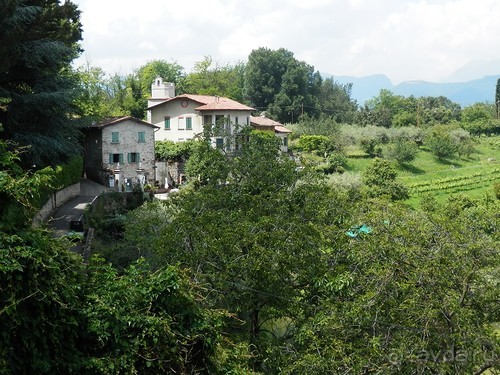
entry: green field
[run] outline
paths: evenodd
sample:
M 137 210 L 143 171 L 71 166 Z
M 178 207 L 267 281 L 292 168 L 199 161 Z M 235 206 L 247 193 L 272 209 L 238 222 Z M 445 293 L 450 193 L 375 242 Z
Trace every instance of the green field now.
M 422 146 L 415 160 L 409 164 L 397 166 L 398 179 L 409 188 L 411 197 L 407 202 L 413 206 L 418 205 L 422 196 L 431 195 L 435 197 L 438 202 L 443 201 L 452 193 L 462 193 L 474 198 L 483 197 L 487 194 L 493 195 L 493 184 L 500 182 L 500 136 L 479 138 L 476 147 L 476 152 L 466 159 L 457 157 L 439 160 L 435 157 Z M 347 169 L 351 172 L 362 172 L 371 162 L 371 158 L 365 157 L 359 150 L 351 149 Z

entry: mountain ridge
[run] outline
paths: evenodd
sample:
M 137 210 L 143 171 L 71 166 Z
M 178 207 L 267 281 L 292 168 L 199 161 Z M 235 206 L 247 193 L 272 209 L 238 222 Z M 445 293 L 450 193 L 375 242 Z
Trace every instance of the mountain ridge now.
M 483 76 L 483 77 L 463 82 L 433 82 L 417 80 L 403 81 L 395 86 L 388 77 L 383 74 L 376 74 L 362 77 L 344 76 L 337 76 L 329 74 L 323 74 L 324 77 L 332 78 L 337 82 L 341 84 L 347 84 L 352 83 L 351 97 L 356 100 L 361 106 L 368 100 L 378 95 L 381 89 L 387 89 L 398 95 L 408 96 L 412 95 L 416 97 L 427 96 L 444 96 L 464 107 L 479 102 L 486 102 L 493 103 L 494 101 L 497 80 L 500 79 L 500 74 Z

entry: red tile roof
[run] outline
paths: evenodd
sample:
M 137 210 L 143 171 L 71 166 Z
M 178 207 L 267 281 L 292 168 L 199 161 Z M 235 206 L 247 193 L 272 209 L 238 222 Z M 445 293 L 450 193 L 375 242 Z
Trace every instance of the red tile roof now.
M 150 106 L 148 109 L 158 106 L 162 104 L 176 100 L 188 99 L 201 104 L 196 110 L 203 111 L 217 111 L 219 110 L 224 111 L 231 110 L 250 111 L 254 111 L 255 109 L 251 107 L 245 105 L 234 100 L 224 97 L 213 96 L 205 95 L 201 95 L 184 94 L 176 96 L 175 98 L 167 99 L 159 103 L 156 103 Z
M 280 133 L 292 133 L 292 131 L 287 128 L 283 126 L 275 126 L 275 132 Z
M 90 126 L 100 128 L 120 123 L 128 120 L 141 124 L 157 128 L 159 127 L 150 123 L 136 118 L 131 116 L 122 116 L 120 117 L 114 117 L 106 119 L 98 123 L 94 123 Z
M 178 98 L 186 98 L 198 102 L 203 105 L 195 109 L 200 111 L 209 110 L 213 111 L 216 110 L 235 110 L 254 111 L 255 109 L 250 107 L 228 98 L 224 97 L 213 96 L 203 95 L 197 95 L 185 94 L 175 97 Z
M 250 123 L 259 126 L 272 126 L 270 127 L 278 126 L 282 126 L 282 124 L 278 122 L 268 118 L 264 116 L 251 116 L 250 119 Z
M 268 130 L 274 129 L 275 132 L 280 133 L 289 133 L 293 132 L 282 125 L 282 124 L 278 122 L 268 118 L 264 116 L 251 116 L 250 118 L 250 122 L 254 127 L 263 129 L 268 128 L 270 129 Z

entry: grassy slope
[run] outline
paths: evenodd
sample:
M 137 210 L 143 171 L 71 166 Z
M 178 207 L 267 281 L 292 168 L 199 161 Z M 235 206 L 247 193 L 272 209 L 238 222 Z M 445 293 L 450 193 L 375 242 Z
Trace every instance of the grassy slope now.
M 407 186 L 411 187 L 411 197 L 407 202 L 413 206 L 417 206 L 422 196 L 426 194 L 431 194 L 439 201 L 444 201 L 449 194 L 461 193 L 474 197 L 483 197 L 486 193 L 493 194 L 493 184 L 500 181 L 500 137 L 481 138 L 476 147 L 477 153 L 472 155 L 468 158 L 452 158 L 444 160 L 440 160 L 431 155 L 425 148 L 421 148 L 415 161 L 405 166 L 398 166 L 398 179 Z M 350 158 L 347 170 L 353 172 L 362 172 L 371 162 L 370 158 L 360 158 L 359 151 L 353 150 L 354 158 Z

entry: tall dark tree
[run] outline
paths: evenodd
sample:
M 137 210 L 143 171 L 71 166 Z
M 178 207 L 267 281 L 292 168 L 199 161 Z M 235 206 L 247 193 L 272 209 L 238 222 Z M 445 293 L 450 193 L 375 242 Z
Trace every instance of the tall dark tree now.
M 80 13 L 75 4 L 67 0 L 63 2 L 56 0 L 8 0 L 3 2 L 0 22 L 0 120 L 5 130 L 1 137 L 12 139 L 22 145 L 30 146 L 29 152 L 24 155 L 24 164 L 48 165 L 64 161 L 69 155 L 74 154 L 77 143 L 77 130 L 72 122 L 74 110 L 73 101 L 76 82 L 70 66 L 72 61 L 81 52 L 78 43 L 81 39 Z
M 322 82 L 319 94 L 319 103 L 322 113 L 333 118 L 339 123 L 351 123 L 357 110 L 357 102 L 351 98 L 352 83 L 348 84 L 341 84 L 337 82 L 332 78 L 327 78 Z
M 292 122 L 304 113 L 315 116 L 319 114 L 317 99 L 322 81 L 320 74 L 314 71 L 313 67 L 304 62 L 296 60 L 292 52 L 285 49 L 272 50 L 265 48 L 260 48 L 251 52 L 247 64 L 245 74 L 245 91 L 248 99 L 253 107 L 263 111 L 269 111 L 273 117 L 282 122 Z
M 500 112 L 499 108 L 500 104 L 500 77 L 497 81 L 496 88 L 495 96 L 496 112 L 496 117 L 497 119 L 500 118 Z

